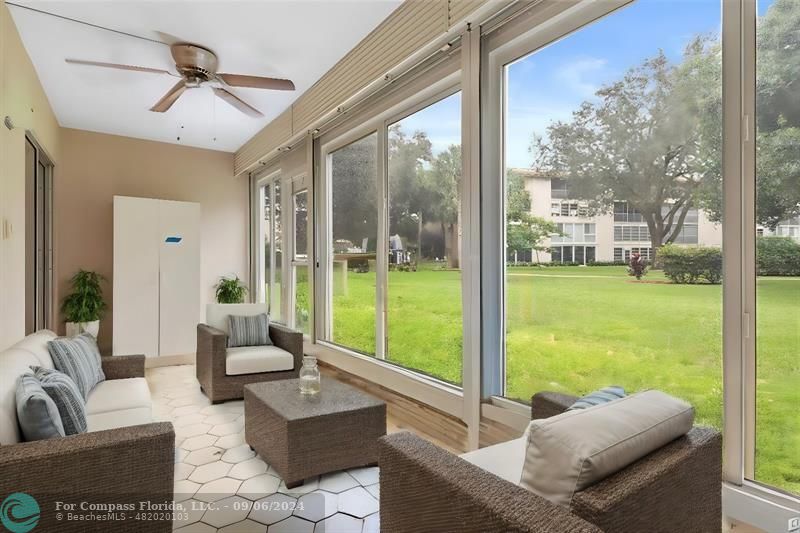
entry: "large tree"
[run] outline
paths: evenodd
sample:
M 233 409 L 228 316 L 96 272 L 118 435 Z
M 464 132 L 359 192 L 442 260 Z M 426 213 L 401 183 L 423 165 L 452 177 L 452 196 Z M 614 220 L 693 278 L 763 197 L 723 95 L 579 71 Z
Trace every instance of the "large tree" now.
M 595 213 L 608 212 L 613 208 L 614 201 L 624 200 L 641 214 L 649 229 L 652 250 L 672 242 L 678 237 L 689 210 L 696 206 L 695 193 L 710 173 L 719 172 L 718 163 L 703 150 L 704 130 L 699 119 L 698 100 L 690 94 L 696 77 L 677 68 L 661 52 L 654 57 L 627 71 L 622 78 L 599 89 L 594 100 L 583 102 L 568 121 L 557 121 L 548 126 L 546 137 L 535 136 L 532 147 L 535 159 L 534 164 L 539 170 L 567 178 L 571 195 L 588 201 L 590 210 Z M 686 48 L 685 62 L 692 62 L 698 54 L 705 55 L 705 47 L 697 42 Z
M 431 205 L 433 208 L 428 217 L 438 217 L 444 241 L 445 253 L 449 268 L 460 268 L 461 237 L 460 233 L 461 219 L 460 201 L 462 168 L 461 145 L 451 144 L 447 149 L 436 155 L 431 167 L 429 177 L 433 197 Z
M 416 131 L 410 136 L 397 124 L 389 130 L 389 194 L 390 234 L 399 234 L 415 244 L 420 258 L 425 253 L 432 253 L 431 246 L 424 251 L 422 245 L 425 226 L 438 225 L 449 267 L 458 269 L 460 244 L 459 240 L 461 163 L 460 145 L 452 145 L 434 156 L 431 142 L 424 131 Z
M 773 230 L 781 221 L 800 215 L 800 109 L 800 3 L 795 0 L 776 0 L 758 20 L 756 106 L 756 187 L 757 193 L 756 218 L 758 223 Z M 692 63 L 680 67 L 686 72 L 696 72 L 692 95 L 704 104 L 699 107 L 702 126 L 709 134 L 704 150 L 710 155 L 716 155 L 721 165 L 722 126 L 720 89 L 721 85 L 721 71 L 718 45 L 707 49 L 704 54 L 696 54 Z M 715 172 L 700 190 L 699 202 L 714 221 L 722 221 L 722 172 Z

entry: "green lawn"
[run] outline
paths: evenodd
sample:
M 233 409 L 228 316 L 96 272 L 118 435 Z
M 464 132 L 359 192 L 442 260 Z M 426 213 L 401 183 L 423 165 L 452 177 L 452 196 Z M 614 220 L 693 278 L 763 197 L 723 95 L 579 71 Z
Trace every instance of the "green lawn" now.
M 606 385 L 619 384 L 631 391 L 654 387 L 686 399 L 696 407 L 698 423 L 722 427 L 721 331 L 721 285 L 670 285 L 659 272 L 650 273 L 641 284 L 627 277 L 625 267 L 512 267 L 507 278 L 507 396 L 527 401 L 538 390 L 553 390 L 581 394 Z M 766 278 L 758 280 L 758 378 L 756 479 L 800 493 L 800 416 L 796 413 L 800 400 L 800 278 Z M 454 383 L 461 382 L 461 303 L 460 272 L 427 267 L 419 272 L 389 272 L 388 359 Z M 348 273 L 346 294 L 339 276 L 334 278 L 334 341 L 366 353 L 374 353 L 375 274 Z

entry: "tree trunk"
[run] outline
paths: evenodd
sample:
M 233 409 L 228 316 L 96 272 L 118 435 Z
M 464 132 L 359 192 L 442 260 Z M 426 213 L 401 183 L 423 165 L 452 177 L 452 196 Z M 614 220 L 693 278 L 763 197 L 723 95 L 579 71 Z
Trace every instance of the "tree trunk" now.
M 445 256 L 446 254 L 448 268 L 455 269 L 460 268 L 460 247 L 459 228 L 458 224 L 446 224 L 442 223 L 445 243 Z
M 422 257 L 422 237 L 423 223 L 422 214 L 420 211 L 418 214 L 418 220 L 417 243 L 417 257 L 415 258 L 415 262 L 418 266 Z
M 660 269 L 660 265 L 657 263 L 657 259 L 658 251 L 662 245 L 664 236 L 662 232 L 655 227 L 651 228 L 649 226 L 650 236 L 650 240 L 651 254 L 649 262 L 652 269 Z

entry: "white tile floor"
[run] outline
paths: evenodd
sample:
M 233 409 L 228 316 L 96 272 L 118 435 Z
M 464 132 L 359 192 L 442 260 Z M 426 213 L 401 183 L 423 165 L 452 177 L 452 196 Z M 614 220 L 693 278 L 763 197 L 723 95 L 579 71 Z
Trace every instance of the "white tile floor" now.
M 174 524 L 175 532 L 262 533 L 369 533 L 379 531 L 378 502 L 378 469 L 374 467 L 357 469 L 329 474 L 310 480 L 300 487 L 288 489 L 275 471 L 250 449 L 244 441 L 243 401 L 235 401 L 214 405 L 200 392 L 193 365 L 148 369 L 147 376 L 153 398 L 155 419 L 173 422 L 176 434 L 175 500 L 182 502 L 185 510 Z

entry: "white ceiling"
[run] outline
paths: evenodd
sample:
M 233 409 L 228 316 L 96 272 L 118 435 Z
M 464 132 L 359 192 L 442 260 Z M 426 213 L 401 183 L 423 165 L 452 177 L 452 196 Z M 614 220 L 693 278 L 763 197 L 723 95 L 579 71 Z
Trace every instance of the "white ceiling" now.
M 189 89 L 166 114 L 148 111 L 177 81 L 172 76 L 66 64 L 65 57 L 175 70 L 168 47 L 15 7 L 8 7 L 61 126 L 233 152 L 285 109 L 397 7 L 402 0 L 358 0 L 142 1 L 44 1 L 14 0 L 26 6 L 157 40 L 159 31 L 211 48 L 220 59 L 219 72 L 291 78 L 297 87 L 293 93 L 239 87 L 235 93 L 265 114 L 263 118 L 250 118 L 216 97 L 209 88 Z

